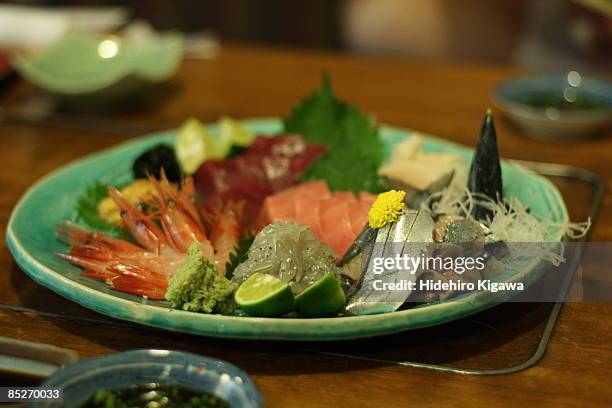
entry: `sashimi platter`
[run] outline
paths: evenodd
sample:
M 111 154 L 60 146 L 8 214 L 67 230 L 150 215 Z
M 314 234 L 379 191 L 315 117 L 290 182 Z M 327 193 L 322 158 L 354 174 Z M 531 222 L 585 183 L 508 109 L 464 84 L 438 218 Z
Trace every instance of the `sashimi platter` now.
M 69 164 L 36 183 L 15 207 L 7 231 L 7 242 L 19 266 L 37 282 L 86 307 L 112 317 L 169 330 L 220 337 L 297 340 L 329 340 L 372 336 L 435 325 L 472 314 L 513 298 L 536 281 L 548 267 L 565 262 L 560 242 L 586 234 L 590 222 L 571 223 L 559 191 L 547 180 L 500 158 L 492 112 L 486 111 L 480 129 L 474 129 L 474 150 L 413 131 L 377 124 L 373 118 L 335 96 L 330 81 L 324 77 L 322 87 L 296 105 L 283 119 L 240 120 L 224 117 L 209 126 L 192 117 L 178 129 L 139 138 Z M 532 253 L 514 251 L 512 243 L 547 243 Z

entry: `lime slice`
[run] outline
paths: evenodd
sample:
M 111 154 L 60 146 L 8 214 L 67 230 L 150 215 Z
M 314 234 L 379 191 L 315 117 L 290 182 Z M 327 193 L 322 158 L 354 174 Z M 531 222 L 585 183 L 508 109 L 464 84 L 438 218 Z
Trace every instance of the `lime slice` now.
M 222 117 L 219 121 L 219 139 L 221 144 L 229 148 L 233 144 L 244 147 L 249 146 L 255 138 L 255 134 L 242 125 L 237 121 L 227 117 Z
M 319 317 L 332 315 L 339 312 L 344 308 L 346 301 L 345 296 L 338 279 L 333 274 L 327 274 L 322 278 L 315 282 L 296 297 L 296 303 L 297 311 L 301 314 L 308 317 Z
M 223 149 L 219 146 L 219 142 L 210 135 L 204 125 L 196 119 L 192 118 L 184 123 L 180 129 L 177 138 L 175 149 L 175 154 L 183 172 L 189 175 L 194 173 L 203 162 L 208 159 L 220 159 L 224 157 Z
M 241 284 L 235 294 L 235 300 L 242 311 L 252 316 L 280 316 L 288 313 L 294 310 L 295 306 L 295 299 L 289 286 L 276 277 L 266 274 L 256 273 Z

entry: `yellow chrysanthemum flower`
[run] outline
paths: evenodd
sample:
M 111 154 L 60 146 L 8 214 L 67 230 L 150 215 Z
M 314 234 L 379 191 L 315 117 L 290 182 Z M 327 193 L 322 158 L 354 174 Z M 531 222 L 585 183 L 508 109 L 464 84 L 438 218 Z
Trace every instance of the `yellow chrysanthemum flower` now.
M 392 190 L 379 194 L 369 211 L 368 216 L 368 220 L 370 228 L 379 228 L 384 227 L 387 223 L 396 221 L 405 205 L 403 201 L 406 193 L 403 191 Z

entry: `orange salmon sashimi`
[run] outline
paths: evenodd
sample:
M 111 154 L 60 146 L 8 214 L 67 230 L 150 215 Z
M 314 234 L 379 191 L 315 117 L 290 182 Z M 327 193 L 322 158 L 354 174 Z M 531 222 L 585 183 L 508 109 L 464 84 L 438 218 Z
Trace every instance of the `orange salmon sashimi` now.
M 83 269 L 81 276 L 104 281 L 110 287 L 116 290 L 158 300 L 163 300 L 169 279 L 185 260 L 187 249 L 195 242 L 202 243 L 205 254 L 215 263 L 220 274 L 225 274 L 225 267 L 240 238 L 244 206 L 240 203 L 229 202 L 220 208 L 203 210 L 194 202 L 192 182 L 187 178 L 182 189 L 168 181 L 163 171 L 160 180 L 150 179 L 157 192 L 156 198 L 146 206 L 149 210 L 144 210 L 132 204 L 122 196 L 121 192 L 112 188 L 108 191 L 121 213 L 121 227 L 128 231 L 135 243 L 108 235 L 102 232 L 94 232 L 68 221 L 56 227 L 57 238 L 71 246 L 67 253 L 57 253 L 58 256 Z
M 257 228 L 260 229 L 276 221 L 291 221 L 310 226 L 317 237 L 332 248 L 338 257 L 342 256 L 359 234 L 366 223 L 369 209 L 375 199 L 375 195 L 365 192 L 356 195 L 348 191 L 331 192 L 324 180 L 318 180 L 289 188 L 266 198 L 258 218 Z

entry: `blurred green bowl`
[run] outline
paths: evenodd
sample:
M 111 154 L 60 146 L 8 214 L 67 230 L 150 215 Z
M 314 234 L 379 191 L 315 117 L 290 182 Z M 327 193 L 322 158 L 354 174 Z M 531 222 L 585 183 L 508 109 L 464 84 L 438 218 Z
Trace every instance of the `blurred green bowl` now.
M 98 99 L 121 96 L 128 96 L 171 78 L 179 66 L 183 51 L 183 36 L 175 31 L 153 35 L 133 41 L 112 35 L 103 37 L 81 33 L 69 33 L 50 47 L 34 55 L 16 55 L 13 60 L 13 65 L 25 80 L 48 93 L 64 97 L 84 97 Z

